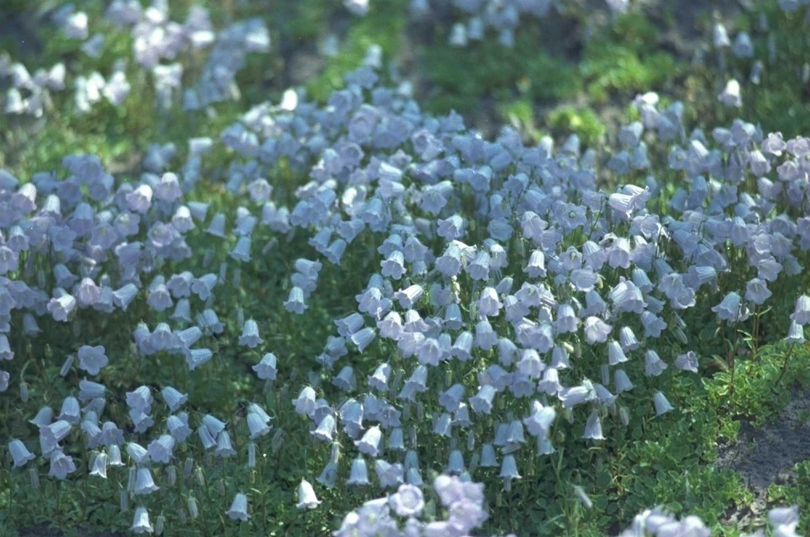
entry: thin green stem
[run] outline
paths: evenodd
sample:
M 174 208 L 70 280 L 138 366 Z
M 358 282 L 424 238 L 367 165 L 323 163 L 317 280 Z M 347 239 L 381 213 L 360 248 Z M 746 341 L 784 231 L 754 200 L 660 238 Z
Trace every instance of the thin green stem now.
M 58 524 L 60 519 L 60 489 L 58 480 L 53 480 L 54 486 L 56 503 L 55 510 L 55 518 Z
M 786 354 L 784 363 L 780 373 L 775 382 L 773 386 L 774 391 L 776 389 L 784 374 L 786 372 L 790 357 L 791 357 L 794 346 L 795 348 L 795 343 L 790 345 L 790 346 Z
M 260 490 L 265 493 L 264 467 L 265 459 L 264 452 L 259 449 L 257 444 L 257 461 L 259 478 Z M 267 503 L 268 503 L 266 499 L 262 497 L 262 520 L 267 522 L 268 518 Z
M 14 511 L 14 507 L 15 487 L 14 485 L 12 472 L 10 469 L 7 473 L 8 477 L 8 486 L 7 490 L 9 491 L 9 507 L 8 511 L 10 520 L 13 520 Z
M 739 333 L 737 330 L 734 330 L 734 334 L 733 339 L 729 353 L 727 357 L 727 363 L 731 371 L 730 376 L 730 382 L 729 393 L 733 393 L 734 391 L 735 366 L 735 354 L 737 346 L 737 341 Z
M 88 485 L 89 479 L 87 477 L 82 480 L 83 495 L 82 502 L 82 520 L 86 519 L 88 503 Z M 83 460 L 86 461 L 88 460 L 88 453 L 86 449 L 83 449 L 84 456 Z

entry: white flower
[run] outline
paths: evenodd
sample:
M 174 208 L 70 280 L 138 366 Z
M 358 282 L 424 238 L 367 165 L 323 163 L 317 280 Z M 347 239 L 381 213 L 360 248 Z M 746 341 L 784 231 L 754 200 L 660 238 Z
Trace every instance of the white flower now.
M 298 489 L 298 497 L 299 501 L 297 505 L 297 509 L 313 509 L 320 505 L 321 501 L 317 499 L 313 487 L 306 479 L 302 479 Z
M 135 533 L 139 534 L 146 533 L 153 533 L 154 529 L 150 523 L 148 511 L 145 507 L 138 507 L 135 512 L 132 525 L 130 529 Z

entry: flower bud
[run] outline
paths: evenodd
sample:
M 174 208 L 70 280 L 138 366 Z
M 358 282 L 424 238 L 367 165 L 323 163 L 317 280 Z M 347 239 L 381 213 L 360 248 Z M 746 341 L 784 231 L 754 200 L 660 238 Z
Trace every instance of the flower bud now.
M 471 459 L 469 465 L 469 472 L 472 473 L 477 469 L 479 464 L 480 464 L 480 454 L 476 452 L 471 457 Z
M 213 262 L 214 254 L 213 250 L 211 249 L 207 249 L 204 254 L 202 262 L 204 268 L 206 268 L 210 267 L 211 263 Z
M 177 470 L 174 465 L 170 465 L 166 468 L 167 476 L 167 480 L 170 485 L 173 486 L 176 484 L 177 476 Z
M 265 246 L 263 247 L 262 251 L 262 255 L 266 255 L 274 248 L 278 245 L 278 240 L 274 236 L 274 238 L 267 242 Z
M 518 237 L 515 242 L 515 250 L 518 257 L 522 259 L 526 257 L 526 247 L 524 241 Z
M 26 260 L 25 269 L 25 278 L 29 280 L 33 278 L 34 274 L 36 259 L 37 256 L 29 255 Z
M 689 344 L 688 343 L 688 340 L 686 335 L 684 331 L 679 327 L 675 327 L 674 331 L 673 331 L 675 335 L 679 342 L 685 345 Z
M 396 372 L 393 380 L 390 385 L 390 390 L 393 395 L 400 391 L 401 386 L 405 375 L 405 370 L 400 368 Z
M 127 487 L 127 491 L 134 491 L 135 487 L 137 472 L 136 468 L 134 466 L 129 468 L 128 477 Z
M 629 410 L 625 407 L 623 406 L 619 408 L 619 415 L 620 421 L 624 426 L 628 426 L 630 421 Z
M 154 532 L 156 536 L 160 536 L 163 534 L 165 522 L 165 518 L 161 515 L 157 515 L 154 527 Z
M 20 398 L 23 403 L 27 403 L 29 400 L 29 389 L 28 385 L 25 381 L 21 381 L 19 386 L 20 390 Z
M 284 432 L 282 428 L 278 428 L 275 432 L 271 441 L 271 449 L 274 454 L 278 452 L 281 448 L 283 444 L 284 440 Z
M 188 497 L 187 504 L 189 514 L 192 519 L 196 519 L 199 516 L 197 502 L 195 497 L 192 495 Z
M 69 372 L 72 366 L 73 362 L 75 358 L 73 355 L 68 355 L 65 360 L 60 370 L 60 376 L 65 377 Z
M 35 467 L 30 467 L 29 470 L 30 483 L 33 490 L 39 490 L 39 474 Z
M 757 26 L 759 31 L 764 33 L 769 31 L 769 23 L 767 15 L 764 11 L 759 14 L 758 22 Z
M 471 300 L 471 301 L 468 306 L 468 310 L 470 318 L 475 320 L 478 316 L 477 307 L 477 303 L 475 300 Z
M 183 474 L 184 479 L 189 479 L 192 475 L 194 467 L 193 458 L 189 457 L 184 461 Z
M 255 468 L 256 464 L 256 445 L 253 441 L 248 444 L 248 468 Z
M 194 479 L 197 484 L 201 488 L 205 486 L 205 477 L 201 467 L 197 466 L 194 470 Z
M 127 490 L 122 489 L 119 493 L 119 500 L 120 508 L 121 512 L 125 512 L 129 510 L 128 499 L 128 494 Z
M 282 385 L 278 392 L 277 400 L 286 400 L 289 396 L 289 387 L 287 384 L 283 384 L 285 385 Z

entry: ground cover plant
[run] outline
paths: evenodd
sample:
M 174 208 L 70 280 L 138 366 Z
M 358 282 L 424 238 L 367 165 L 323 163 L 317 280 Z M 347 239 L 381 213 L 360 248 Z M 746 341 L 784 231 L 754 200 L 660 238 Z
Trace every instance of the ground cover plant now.
M 804 397 L 810 384 L 803 326 L 810 323 L 808 182 L 810 139 L 805 138 L 808 6 L 798 1 L 691 14 L 700 37 L 693 49 L 659 47 L 684 13 L 626 2 L 464 1 L 232 2 L 207 9 L 190 2 L 119 0 L 33 9 L 26 3 L 4 2 L 0 187 L 0 535 L 82 534 L 237 535 L 680 535 L 801 534 L 810 453 L 793 455 L 789 479 L 752 488 L 747 475 L 722 457 Z M 571 29 L 575 45 L 529 55 L 545 23 Z M 798 416 L 790 428 L 807 428 L 807 416 Z M 476 106 L 494 113 L 462 116 Z

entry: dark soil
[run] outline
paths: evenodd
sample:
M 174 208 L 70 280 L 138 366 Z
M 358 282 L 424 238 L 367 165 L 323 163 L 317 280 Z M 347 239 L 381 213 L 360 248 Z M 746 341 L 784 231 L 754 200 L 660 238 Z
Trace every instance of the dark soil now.
M 793 468 L 796 463 L 810 458 L 810 423 L 806 420 L 810 412 L 810 392 L 792 389 L 790 404 L 763 427 L 757 429 L 747 422 L 742 422 L 737 441 L 733 444 L 720 449 L 719 457 L 715 465 L 719 468 L 730 468 L 740 473 L 745 481 L 746 486 L 754 495 L 754 500 L 749 508 L 730 510 L 724 522 L 745 527 L 756 519 L 761 519 L 767 509 L 767 489 L 773 484 L 794 485 L 796 478 Z

